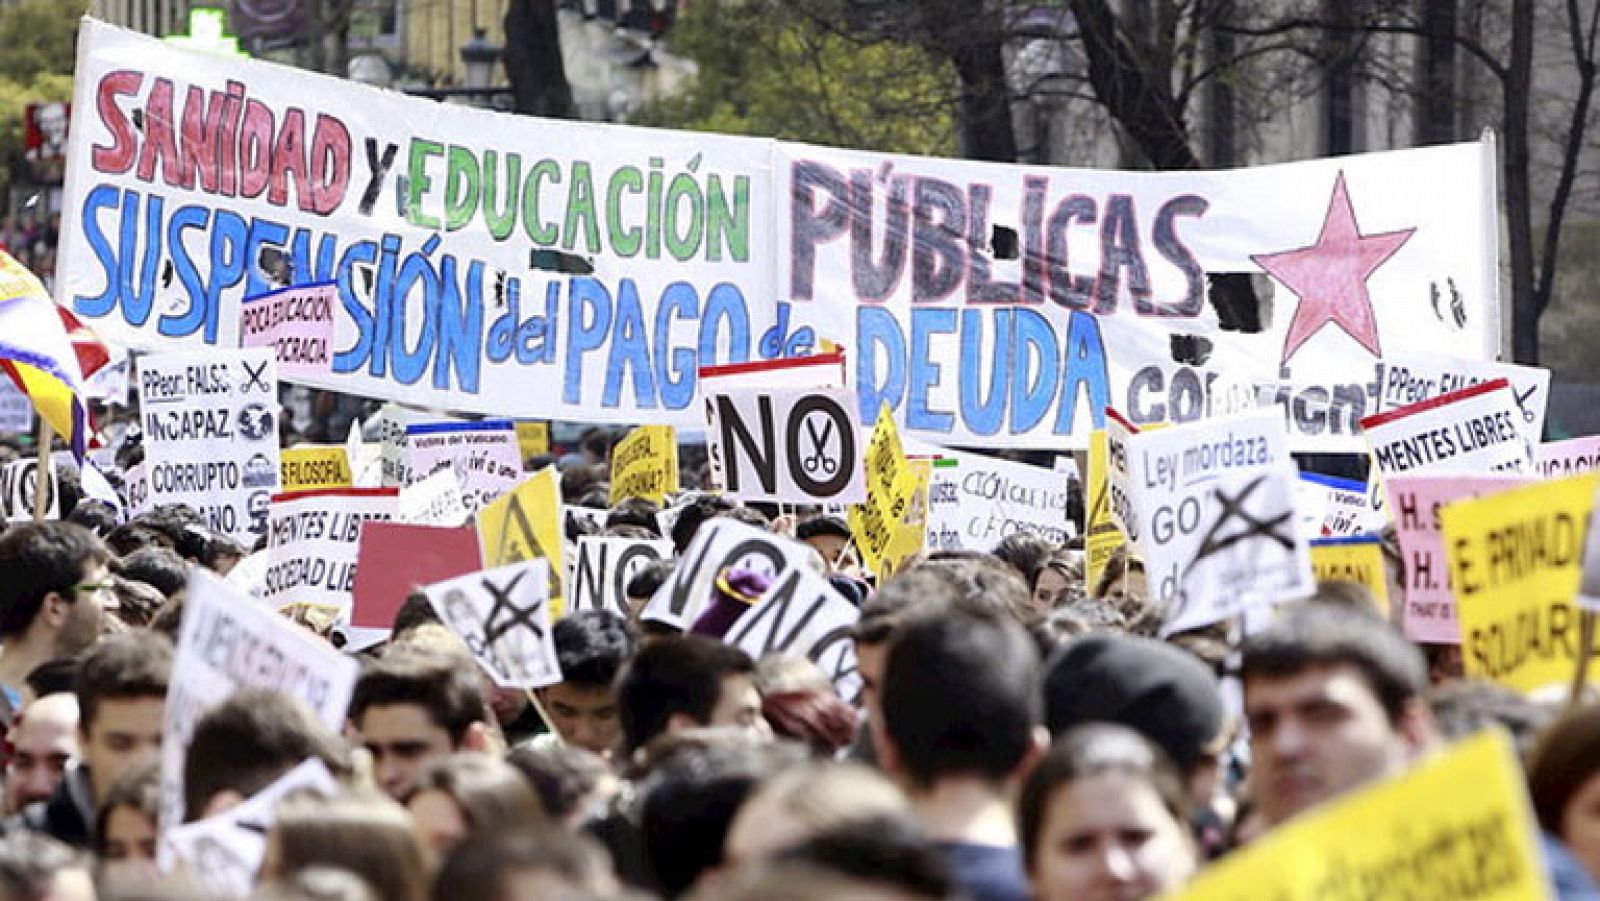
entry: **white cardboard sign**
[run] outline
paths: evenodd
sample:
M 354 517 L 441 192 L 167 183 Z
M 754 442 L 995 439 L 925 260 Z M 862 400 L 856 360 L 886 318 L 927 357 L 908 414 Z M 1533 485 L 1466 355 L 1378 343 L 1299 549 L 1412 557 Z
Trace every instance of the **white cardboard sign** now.
M 1526 473 L 1532 471 L 1532 452 L 1514 391 L 1505 379 L 1496 379 L 1363 419 L 1362 423 L 1379 468 L 1385 476 L 1407 473 Z
M 680 558 L 671 578 L 662 586 L 641 612 L 641 619 L 661 622 L 685 631 L 696 621 L 709 599 L 716 577 L 728 566 L 759 570 L 776 582 L 794 568 L 808 566 L 815 552 L 805 545 L 729 518 L 714 518 L 702 524 Z
M 185 503 L 200 513 L 211 530 L 226 535 L 249 549 L 266 530 L 269 502 L 279 485 L 277 366 L 270 350 L 257 348 L 144 356 L 139 361 L 138 383 L 146 452 L 145 467 L 152 504 Z
M 642 568 L 658 560 L 672 558 L 673 544 L 668 540 L 613 537 L 583 536 L 578 539 L 575 560 L 568 582 L 570 609 L 574 611 L 589 610 L 606 610 L 625 617 L 628 613 L 626 591 L 627 582 Z
M 929 487 L 928 544 L 941 549 L 992 550 L 1004 537 L 1021 531 L 1036 534 L 1056 544 L 1065 544 L 1076 532 L 1068 516 L 1069 476 L 1061 472 L 992 457 L 937 448 L 938 463 L 930 470 Z
M 548 561 L 534 559 L 465 575 L 427 586 L 424 590 L 436 614 L 461 637 L 478 661 L 502 687 L 534 689 L 560 682 L 562 677 L 553 642 L 548 585 Z
M 475 512 L 518 484 L 523 478 L 522 462 L 513 422 L 509 420 L 485 420 L 475 422 L 414 423 L 406 427 L 407 464 L 410 481 L 418 481 L 445 467 L 453 467 L 460 484 L 463 500 L 469 512 Z
M 852 632 L 860 613 L 859 609 L 835 591 L 824 578 L 806 565 L 792 568 L 755 604 L 736 621 L 725 636 L 725 642 L 743 650 L 756 661 L 775 651 L 802 655 L 815 663 L 832 682 L 842 698 L 853 699 L 859 695 L 861 687 Z
M 863 459 L 865 449 L 850 393 L 841 389 L 800 389 L 776 390 L 760 385 L 708 396 L 708 405 L 715 410 L 716 428 L 708 434 L 708 443 L 717 446 L 716 456 L 722 460 L 727 493 L 744 499 L 811 504 L 865 502 L 866 483 Z
M 263 599 L 275 608 L 296 604 L 333 608 L 345 619 L 352 603 L 362 524 L 369 520 L 392 520 L 396 512 L 398 488 L 342 488 L 277 495 L 272 499 L 268 540 L 270 563 L 265 573 Z

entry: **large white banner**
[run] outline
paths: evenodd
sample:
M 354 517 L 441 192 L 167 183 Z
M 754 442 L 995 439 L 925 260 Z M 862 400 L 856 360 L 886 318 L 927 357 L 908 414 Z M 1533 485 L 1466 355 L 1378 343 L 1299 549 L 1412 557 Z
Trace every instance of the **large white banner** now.
M 237 344 L 241 297 L 330 280 L 338 287 L 331 372 L 306 383 L 438 408 L 506 416 L 694 425 L 697 367 L 807 355 L 831 340 L 845 346 L 863 425 L 888 401 L 907 431 L 943 444 L 1081 449 L 1108 405 L 1124 409 L 1135 423 L 1188 421 L 1241 408 L 1263 393 L 1280 406 L 1296 449 L 1359 449 L 1356 422 L 1378 409 L 1384 355 L 1441 349 L 1489 360 L 1499 344 L 1494 146 L 1487 141 L 1209 173 L 1071 170 L 880 154 L 729 137 L 509 116 L 425 100 L 247 59 L 204 56 L 89 20 L 80 31 L 57 297 L 103 334 L 138 347 Z M 1207 296 L 1212 274 L 1262 275 L 1273 295 L 1263 332 L 1226 332 Z
M 283 287 L 333 281 L 338 288 L 330 374 L 296 376 L 305 383 L 427 407 L 523 418 L 694 424 L 697 366 L 810 352 L 809 339 L 777 326 L 772 286 L 771 141 L 513 116 L 423 99 L 246 58 L 199 53 L 87 19 L 81 25 L 57 296 L 102 335 L 138 348 L 238 346 L 242 299 Z
M 269 518 L 268 549 L 270 564 L 265 573 L 263 599 L 274 608 L 303 605 L 332 609 L 341 621 L 347 619 L 352 603 L 359 552 L 359 539 L 363 524 L 369 520 L 391 520 L 397 516 L 399 488 L 342 488 L 277 495 L 272 499 Z

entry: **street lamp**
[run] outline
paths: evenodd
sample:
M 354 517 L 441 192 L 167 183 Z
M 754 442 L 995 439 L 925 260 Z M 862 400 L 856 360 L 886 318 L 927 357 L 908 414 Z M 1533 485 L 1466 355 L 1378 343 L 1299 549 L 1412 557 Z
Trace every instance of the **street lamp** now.
M 502 48 L 486 38 L 486 28 L 476 27 L 472 38 L 460 47 L 460 56 L 463 64 L 465 86 L 469 88 L 487 88 L 491 86 L 495 66 L 500 60 Z

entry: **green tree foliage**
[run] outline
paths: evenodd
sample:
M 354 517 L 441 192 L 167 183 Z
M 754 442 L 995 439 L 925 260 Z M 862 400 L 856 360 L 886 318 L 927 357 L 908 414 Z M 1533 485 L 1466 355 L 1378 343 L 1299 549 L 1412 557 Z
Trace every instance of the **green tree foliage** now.
M 0 47 L 7 48 L 0 55 L 0 198 L 8 191 L 22 157 L 25 112 L 28 104 L 68 100 L 71 96 L 78 19 L 87 11 L 87 0 L 23 0 L 0 10 Z
M 887 40 L 869 40 L 829 27 L 838 17 L 828 0 L 697 0 L 669 34 L 670 51 L 697 63 L 698 75 L 687 92 L 657 101 L 632 119 L 639 124 L 760 136 L 862 149 L 947 156 L 956 152 L 954 112 L 957 86 L 953 70 L 918 47 Z

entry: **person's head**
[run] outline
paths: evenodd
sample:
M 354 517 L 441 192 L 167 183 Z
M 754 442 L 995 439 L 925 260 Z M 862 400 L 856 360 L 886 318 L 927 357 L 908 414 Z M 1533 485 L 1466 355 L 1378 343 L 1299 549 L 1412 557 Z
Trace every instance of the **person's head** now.
M 76 697 L 69 693 L 57 693 L 38 698 L 21 711 L 7 736 L 12 748 L 4 770 L 5 812 L 16 813 L 26 805 L 48 799 L 64 776 L 68 762 L 78 754 L 78 706 Z
M 135 551 L 116 562 L 114 568 L 122 577 L 147 584 L 156 589 L 165 597 L 170 597 L 185 588 L 188 578 L 188 565 L 176 551 L 161 547 L 146 547 Z
M 1147 638 L 1110 633 L 1084 635 L 1061 648 L 1047 664 L 1044 680 L 1045 722 L 1052 736 L 1058 738 L 1071 729 L 1093 722 L 1117 723 L 1133 729 L 1160 747 L 1178 767 L 1195 806 L 1209 801 L 1218 771 L 1217 763 L 1227 737 L 1218 679 L 1213 672 L 1193 656 L 1173 646 Z
M 524 901 L 528 899 L 610 897 L 616 893 L 617 881 L 604 848 L 586 836 L 555 830 L 539 832 L 477 835 L 464 842 L 447 857 L 434 882 L 432 898 L 436 901 Z
M 1082 561 L 1076 556 L 1064 551 L 1055 551 L 1041 560 L 1032 573 L 1030 583 L 1034 606 L 1042 610 L 1054 610 L 1060 608 L 1081 595 L 1081 587 L 1084 578 Z
M 873 770 L 854 764 L 818 764 L 785 771 L 757 788 L 739 810 L 730 827 L 725 844 L 724 859 L 732 867 L 764 860 L 840 824 L 883 816 L 909 815 L 909 803 L 895 786 Z
M 1006 536 L 995 546 L 992 555 L 1010 567 L 1020 578 L 1029 579 L 1037 569 L 1058 547 L 1040 535 L 1028 532 L 1015 532 Z
M 125 772 L 155 757 L 161 743 L 166 695 L 172 667 L 173 647 L 164 635 L 141 630 L 110 636 L 84 656 L 77 680 L 76 695 L 78 704 L 80 758 L 88 767 L 90 783 L 97 802 Z
M 1116 549 L 1108 560 L 1090 596 L 1113 603 L 1134 634 L 1154 635 L 1161 624 L 1161 605 L 1150 596 L 1143 561 L 1132 554 L 1125 545 Z
M 1245 640 L 1241 665 L 1245 715 L 1251 735 L 1253 792 L 1266 822 L 1275 826 L 1310 807 L 1369 782 L 1398 772 L 1431 743 L 1431 727 L 1423 697 L 1427 673 L 1421 653 L 1375 612 L 1313 600 L 1285 607 L 1265 628 Z
M 832 825 L 776 854 L 777 866 L 801 865 L 851 881 L 858 898 L 947 900 L 960 897 L 946 857 L 927 837 L 912 818 L 902 813 L 851 819 Z M 825 893 L 817 897 L 827 898 L 844 897 Z
M 82 498 L 66 517 L 67 521 L 84 527 L 103 539 L 118 525 L 116 510 L 109 502 L 95 498 Z
M 521 773 L 506 762 L 486 755 L 462 753 L 450 755 L 432 762 L 423 770 L 407 803 L 419 839 L 426 850 L 440 858 L 471 836 L 499 834 L 540 828 L 545 825 L 545 817 L 535 793 Z
M 1006 619 L 951 615 L 916 620 L 901 626 L 890 647 L 880 695 L 881 714 L 871 720 L 877 759 L 913 793 L 928 790 L 947 780 L 978 780 L 998 790 L 1032 760 L 1042 742 L 1042 717 L 1035 651 L 1022 627 Z
M 704 522 L 735 509 L 736 505 L 733 501 L 719 494 L 700 494 L 681 507 L 678 515 L 671 529 L 671 537 L 676 555 L 682 555 Z
M 959 558 L 932 560 L 908 568 L 896 574 L 863 604 L 853 634 L 862 689 L 861 698 L 871 718 L 878 718 L 879 691 L 891 642 L 900 627 L 915 619 L 961 613 L 984 617 L 1006 617 L 1029 604 L 1026 585 L 1001 563 Z
M 727 834 L 737 812 L 758 784 L 802 759 L 798 750 L 782 745 L 756 743 L 738 731 L 703 730 L 688 741 L 689 733 L 664 736 L 651 749 L 656 750 L 664 743 L 674 747 L 662 750 L 639 788 L 639 831 L 645 863 L 663 897 L 673 898 L 693 887 L 702 876 L 721 865 Z
M 1535 813 L 1542 828 L 1561 839 L 1594 878 L 1600 879 L 1600 707 L 1593 703 L 1567 711 L 1535 741 L 1526 765 L 1527 780 Z
M 156 860 L 158 822 L 160 806 L 159 766 L 153 762 L 124 773 L 111 787 L 99 805 L 92 835 L 93 849 L 103 883 L 113 888 L 150 882 L 158 876 Z
M 1176 770 L 1156 746 L 1125 726 L 1093 724 L 1072 729 L 1060 738 L 1025 781 L 1018 809 L 1023 851 L 1029 877 L 1038 901 L 1130 901 L 1176 891 L 1195 872 L 1198 855 L 1187 824 L 1188 804 Z
M 852 537 L 847 523 L 841 517 L 824 515 L 801 521 L 796 528 L 796 537 L 802 542 L 812 547 L 821 556 L 829 571 L 837 568 L 846 551 L 850 546 Z
M 423 625 L 442 623 L 426 593 L 421 591 L 416 591 L 407 595 L 398 609 L 393 620 L 390 638 L 391 643 L 400 643 L 414 630 Z
M 247 689 L 236 693 L 200 716 L 185 754 L 183 773 L 186 822 L 219 814 L 249 798 L 310 757 L 319 758 L 335 775 L 350 771 L 348 752 L 342 740 L 328 729 L 304 703 L 279 692 Z
M 44 835 L 23 829 L 16 829 L 0 837 L 0 897 L 12 901 L 94 901 L 96 894 L 87 859 L 77 851 Z
M 72 656 L 90 647 L 100 635 L 104 609 L 113 603 L 109 569 L 110 554 L 100 539 L 84 527 L 58 520 L 15 524 L 0 535 L 0 640 L 10 645 L 25 641 L 36 644 L 50 656 Z
M 459 750 L 482 751 L 488 740 L 483 690 L 477 671 L 455 656 L 400 649 L 367 664 L 356 685 L 350 708 L 350 720 L 364 745 L 372 755 L 376 779 L 385 792 L 397 799 L 407 798 L 420 771 L 428 762 Z
M 548 820 L 576 829 L 592 817 L 616 791 L 619 786 L 618 780 L 604 760 L 591 752 L 568 745 L 522 745 L 513 749 L 506 757 L 507 763 L 516 768 L 532 787 Z
M 608 512 L 605 521 L 605 535 L 638 539 L 657 539 L 661 537 L 657 517 L 660 507 L 650 500 L 639 498 L 628 498 L 619 503 Z
M 640 613 L 661 587 L 673 574 L 676 564 L 676 559 L 661 559 L 644 565 L 632 575 L 624 587 L 629 621 L 637 623 Z
M 1527 758 L 1537 737 L 1555 720 L 1559 710 L 1554 705 L 1541 702 L 1503 686 L 1480 679 L 1433 684 L 1426 695 L 1435 734 L 1443 742 L 1459 741 L 1489 726 L 1501 726 L 1510 734 L 1521 758 Z
M 713 726 L 734 726 L 756 733 L 771 733 L 761 715 L 761 701 L 755 686 L 753 661 L 743 651 L 700 636 L 683 636 L 659 640 L 642 647 L 624 669 L 618 684 L 617 697 L 624 752 L 629 757 L 661 734 L 684 729 Z
M 613 613 L 595 610 L 571 613 L 554 624 L 552 638 L 562 674 L 562 681 L 537 691 L 544 710 L 551 718 L 551 726 L 565 742 L 603 756 L 609 756 L 617 745 L 620 735 L 615 685 L 617 676 L 633 652 L 634 640 L 625 622 Z
M 406 811 L 391 799 L 371 792 L 346 793 L 330 798 L 309 792 L 291 794 L 278 805 L 261 868 L 262 881 L 284 880 L 303 869 L 316 866 L 331 866 L 348 870 L 366 880 L 381 901 L 425 901 L 427 877 L 423 851 L 413 831 Z

